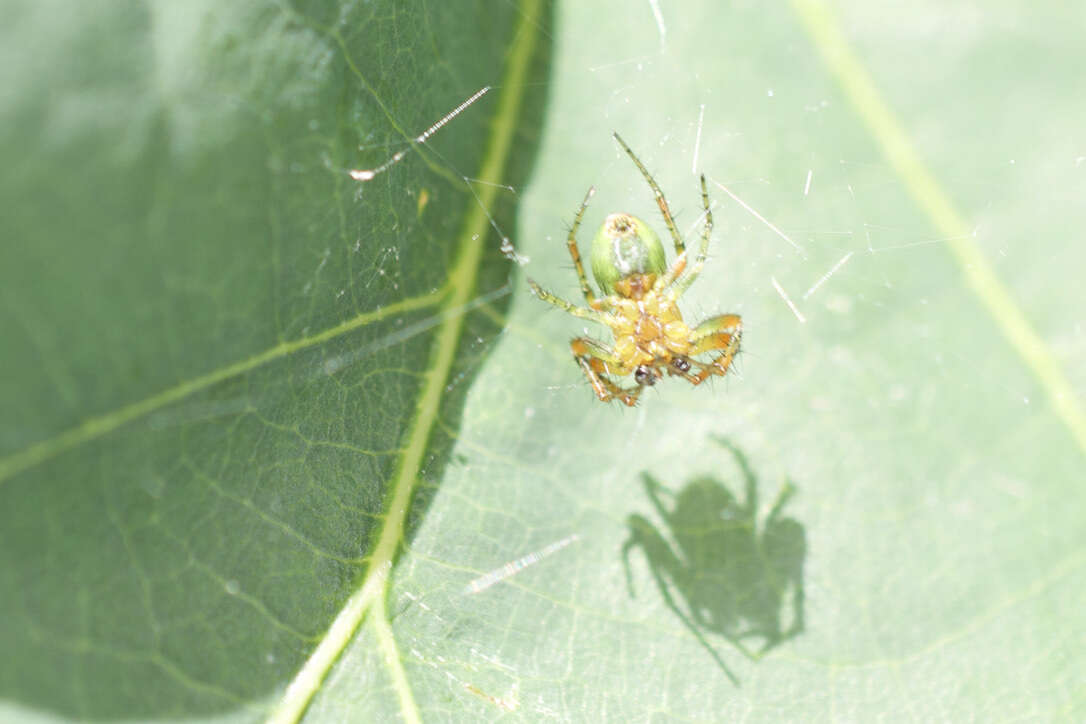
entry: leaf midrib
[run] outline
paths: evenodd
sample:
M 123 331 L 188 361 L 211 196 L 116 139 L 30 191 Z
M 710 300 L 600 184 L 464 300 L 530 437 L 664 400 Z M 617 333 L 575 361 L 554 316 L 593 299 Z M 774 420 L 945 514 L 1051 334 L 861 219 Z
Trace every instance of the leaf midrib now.
M 418 722 L 420 717 L 385 614 L 384 604 L 393 563 L 402 540 L 410 501 L 438 414 L 461 334 L 464 315 L 448 313 L 467 306 L 475 289 L 484 244 L 491 220 L 486 210 L 493 206 L 510 150 L 539 29 L 536 21 L 543 0 L 531 0 L 521 6 L 500 91 L 498 108 L 491 124 L 493 131 L 476 178 L 483 182 L 480 191 L 472 195 L 459 236 L 458 253 L 448 278 L 449 293 L 441 303 L 446 317 L 437 331 L 418 403 L 407 434 L 386 506 L 385 524 L 370 557 L 369 568 L 359 588 L 336 617 L 329 630 L 289 686 L 269 722 L 298 722 L 327 674 L 351 640 L 371 607 L 375 605 L 375 634 L 406 722 Z

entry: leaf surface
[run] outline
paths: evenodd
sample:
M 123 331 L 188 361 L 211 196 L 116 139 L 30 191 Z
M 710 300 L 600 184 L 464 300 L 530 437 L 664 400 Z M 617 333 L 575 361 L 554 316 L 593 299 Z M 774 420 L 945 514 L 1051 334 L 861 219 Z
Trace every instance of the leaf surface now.
M 524 2 L 448 11 L 345 4 L 340 15 L 275 8 L 156 34 L 136 25 L 160 63 L 75 64 L 66 74 L 111 78 L 110 95 L 130 119 L 120 131 L 84 117 L 104 101 L 66 106 L 76 117 L 19 107 L 58 150 L 35 159 L 14 141 L 16 230 L 33 230 L 37 244 L 4 250 L 4 333 L 16 378 L 2 381 L 5 408 L 29 412 L 0 432 L 6 465 L 50 439 L 65 445 L 0 482 L 0 641 L 26 654 L 0 666 L 0 685 L 14 718 L 32 709 L 81 718 L 145 717 L 394 721 L 1082 720 L 1086 703 L 1081 685 L 1086 503 L 1082 490 L 1085 343 L 1074 285 L 1086 251 L 1073 241 L 1086 221 L 1077 68 L 1084 52 L 1066 10 L 1019 3 L 921 4 L 902 16 L 870 4 L 795 1 L 789 8 L 738 3 L 562 3 L 553 19 Z M 582 251 L 607 212 L 634 212 L 664 232 L 650 189 L 609 135 L 616 130 L 632 145 L 666 193 L 690 247 L 701 229 L 697 171 L 708 174 L 715 223 L 706 270 L 682 300 L 689 321 L 730 312 L 744 316 L 744 351 L 734 375 L 692 389 L 678 378 L 660 382 L 634 410 L 599 404 L 567 352 L 570 336 L 607 333 L 533 299 L 518 271 L 508 311 L 495 296 L 509 270 L 491 234 L 471 290 L 456 285 L 464 230 L 501 196 L 476 204 L 458 176 L 514 184 L 519 215 L 495 220 L 529 262 L 524 272 L 572 302 L 580 294 L 563 242 L 587 186 L 598 187 L 581 231 Z M 536 171 L 526 182 L 534 136 L 515 136 L 508 174 L 482 176 L 511 88 L 529 98 L 542 81 L 505 82 L 528 33 L 556 50 Z M 391 171 L 359 188 L 341 170 L 375 166 L 484 83 L 496 90 Z M 156 404 L 70 445 L 63 436 L 86 419 L 107 421 L 147 399 Z M 87 159 L 84 178 L 65 177 L 76 155 Z M 439 340 L 463 316 L 458 346 Z M 89 18 L 75 18 L 68 33 L 78 39 Z M 145 91 L 126 99 L 124 79 Z M 97 22 L 128 28 L 124 15 Z
M 512 223 L 498 184 L 521 181 L 533 144 L 511 139 L 542 85 L 532 26 L 512 6 L 479 14 L 402 3 L 250 4 L 108 4 L 71 10 L 60 4 L 22 4 L 2 32 L 19 79 L 4 106 L 5 203 L 13 241 L 1 253 L 4 363 L 0 443 L 0 649 L 18 652 L 0 664 L 0 691 L 15 719 L 37 710 L 81 719 L 238 717 L 252 719 L 303 708 L 313 690 L 290 686 L 311 656 L 328 649 L 331 627 L 359 591 L 380 581 L 429 497 L 416 481 L 441 474 L 463 396 L 495 325 L 470 311 L 507 298 L 508 265 L 486 234 L 491 216 Z M 423 146 L 412 141 L 496 74 L 509 81 Z M 396 153 L 403 159 L 363 185 L 347 169 L 377 167 Z M 48 63 L 34 53 L 51 47 Z
M 554 293 L 579 302 L 579 289 L 565 249 L 565 233 L 589 184 L 597 188 L 580 233 L 582 253 L 606 213 L 626 210 L 662 226 L 650 189 L 609 134 L 618 130 L 656 176 L 691 247 L 700 231 L 697 170 L 709 175 L 716 226 L 705 271 L 683 300 L 691 320 L 734 311 L 745 318 L 744 351 L 736 375 L 693 389 L 676 378 L 659 383 L 635 410 L 599 404 L 569 356 L 567 339 L 585 332 L 607 340 L 607 330 L 553 309 L 518 288 L 503 338 L 471 389 L 451 465 L 422 527 L 396 571 L 388 608 L 409 692 L 422 720 L 667 721 L 1075 720 L 1083 717 L 1082 652 L 1086 502 L 1082 487 L 1084 346 L 1073 277 L 1086 261 L 1077 230 L 1086 220 L 1077 121 L 1085 110 L 1070 70 L 1083 55 L 1062 12 L 1013 3 L 917 6 L 899 17 L 866 3 L 796 3 L 792 8 L 712 3 L 652 4 L 565 3 L 539 170 L 522 199 L 517 248 L 532 259 L 525 272 Z M 382 661 L 369 637 L 351 646 L 309 712 L 314 720 L 343 718 L 358 711 L 395 715 L 403 693 L 395 682 L 370 679 Z M 1026 15 L 1046 29 L 1035 38 L 1018 30 Z

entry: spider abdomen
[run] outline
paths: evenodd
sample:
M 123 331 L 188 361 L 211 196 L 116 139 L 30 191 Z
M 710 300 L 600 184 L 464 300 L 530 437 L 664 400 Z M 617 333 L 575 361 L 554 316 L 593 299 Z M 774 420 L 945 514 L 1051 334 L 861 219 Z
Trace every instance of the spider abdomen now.
M 644 275 L 660 275 L 666 268 L 666 260 L 663 247 L 657 235 L 644 221 L 630 214 L 616 213 L 608 216 L 600 228 L 592 243 L 591 262 L 594 277 L 605 295 L 614 294 L 616 282 Z

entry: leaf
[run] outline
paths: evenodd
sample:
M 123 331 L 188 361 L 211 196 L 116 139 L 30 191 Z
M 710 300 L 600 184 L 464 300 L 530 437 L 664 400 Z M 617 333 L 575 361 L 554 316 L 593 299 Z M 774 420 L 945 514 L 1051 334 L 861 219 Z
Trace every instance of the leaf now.
M 0 649 L 12 653 L 0 667 L 2 716 L 19 719 L 38 711 L 80 719 L 268 716 L 354 593 L 385 571 L 412 524 L 405 512 L 417 480 L 439 477 L 467 387 L 495 323 L 471 309 L 506 298 L 508 263 L 490 243 L 488 213 L 512 224 L 497 183 L 523 183 L 545 56 L 532 53 L 532 7 L 465 10 L 400 4 L 206 4 L 23 4 L 6 14 L 3 46 L 15 73 L 4 101 L 5 225 L 14 242 L 0 250 L 3 356 L 0 445 Z M 496 90 L 421 147 L 409 141 L 502 71 L 509 90 Z M 374 168 L 399 151 L 404 159 L 364 185 L 348 177 L 350 168 Z M 421 520 L 428 495 L 423 487 L 411 514 Z
M 597 403 L 568 354 L 567 340 L 588 325 L 541 304 L 517 278 L 508 315 L 488 304 L 484 280 L 467 294 L 481 305 L 466 329 L 497 319 L 505 329 L 492 351 L 466 331 L 433 429 L 405 544 L 394 568 L 362 567 L 385 488 L 367 496 L 361 481 L 396 478 L 399 446 L 414 428 L 401 415 L 425 384 L 401 369 L 427 370 L 439 324 L 405 339 L 396 324 L 433 324 L 448 301 L 424 296 L 443 282 L 470 203 L 454 177 L 480 165 L 462 157 L 483 138 L 490 106 L 473 107 L 433 139 L 441 156 L 421 153 L 361 190 L 333 173 L 315 191 L 303 178 L 258 207 L 284 225 L 278 252 L 343 233 L 331 197 L 356 230 L 384 230 L 403 258 L 392 283 L 364 273 L 391 263 L 374 256 L 350 270 L 329 260 L 320 273 L 340 273 L 319 305 L 300 292 L 332 242 L 317 242 L 264 286 L 222 261 L 202 267 L 214 282 L 182 287 L 192 300 L 230 291 L 232 303 L 125 330 L 125 354 L 97 341 L 152 293 L 138 289 L 87 325 L 69 321 L 92 255 L 47 293 L 27 272 L 2 287 L 27 349 L 42 349 L 1 399 L 61 421 L 5 425 L 3 444 L 15 451 L 272 348 L 281 340 L 270 333 L 235 352 L 260 319 L 281 320 L 305 340 L 352 318 L 328 298 L 340 288 L 381 291 L 383 302 L 428 301 L 217 382 L 0 482 L 0 601 L 0 641 L 30 653 L 0 675 L 16 716 L 29 707 L 76 716 L 292 717 L 303 704 L 307 720 L 925 720 L 1083 719 L 1081 613 L 1086 545 L 1082 488 L 1084 351 L 1072 270 L 1084 267 L 1082 190 L 1076 24 L 1058 10 L 1010 3 L 912 6 L 907 16 L 861 2 L 829 7 L 797 0 L 791 9 L 754 4 L 566 3 L 553 21 L 524 3 L 486 5 L 558 48 L 538 165 L 530 183 L 515 179 L 520 217 L 498 223 L 531 262 L 526 271 L 551 291 L 578 300 L 563 237 L 587 186 L 598 187 L 580 236 L 584 243 L 607 212 L 623 208 L 661 226 L 649 188 L 609 135 L 619 130 L 656 176 L 689 236 L 698 233 L 697 169 L 709 175 L 716 227 L 705 272 L 683 300 L 689 319 L 732 311 L 744 315 L 744 353 L 735 375 L 692 390 L 680 380 L 664 380 L 633 410 Z M 415 33 L 464 42 L 476 74 L 447 98 L 431 98 L 406 81 L 342 97 L 400 99 L 372 128 L 351 115 L 331 156 L 336 169 L 380 164 L 374 145 L 411 138 L 480 85 L 501 82 L 511 63 L 480 52 L 489 23 L 455 12 L 426 26 L 374 9 L 384 41 L 349 46 L 358 68 L 418 62 L 409 77 L 446 72 Z M 117 653 L 150 651 L 146 609 L 173 584 L 169 658 L 123 660 Z M 328 139 L 302 122 L 342 101 L 329 100 L 280 129 L 299 164 L 321 156 L 295 137 Z M 278 490 L 233 513 L 212 485 L 223 480 Z M 372 350 L 347 384 L 304 373 L 359 349 Z M 90 396 L 96 385 L 124 387 L 86 414 L 61 418 L 63 392 Z M 144 348 L 161 353 L 140 374 L 165 376 L 166 365 L 191 365 L 156 386 L 118 368 Z M 75 154 L 65 154 L 12 209 L 43 203 Z M 348 562 L 315 551 L 267 521 L 286 520 Z M 308 455 L 292 431 L 356 445 Z M 431 196 L 414 236 L 405 220 L 416 218 L 420 187 Z M 379 194 L 389 215 L 373 222 L 367 194 Z M 266 232 L 249 265 L 269 265 Z M 85 371 L 66 387 L 64 372 L 82 359 Z M 263 299 L 231 283 L 281 291 Z M 302 641 L 269 621 L 305 627 Z M 70 322 L 50 348 L 43 333 Z M 330 623 L 355 621 L 367 612 L 355 634 Z M 361 444 L 362 427 L 389 447 Z M 241 398 L 257 410 L 215 407 Z M 364 466 L 362 449 L 388 453 Z M 100 281 L 103 306 L 117 286 Z M 481 268 L 500 280 L 507 265 Z M 158 583 L 149 600 L 140 581 Z
M 598 188 L 580 233 L 582 251 L 606 213 L 624 209 L 661 225 L 650 190 L 609 134 L 617 129 L 653 172 L 691 239 L 698 233 L 698 169 L 710 176 L 716 226 L 706 270 L 684 299 L 690 318 L 737 311 L 746 323 L 739 374 L 693 390 L 677 379 L 659 383 L 635 410 L 599 404 L 568 355 L 572 335 L 606 333 L 516 290 L 504 335 L 470 392 L 450 465 L 421 528 L 395 571 L 388 609 L 399 664 L 390 666 L 377 646 L 384 623 L 364 627 L 308 710 L 311 721 L 394 717 L 415 711 L 424 721 L 664 721 L 1081 720 L 1086 713 L 1082 685 L 1086 551 L 1081 303 L 1074 277 L 1086 262 L 1078 231 L 1086 221 L 1077 127 L 1085 109 L 1072 72 L 1083 56 L 1066 13 L 1012 4 L 921 5 L 897 15 L 876 4 L 846 3 L 835 9 L 798 1 L 792 10 L 759 4 L 563 4 L 559 18 L 558 55 L 538 172 L 523 195 L 516 238 L 533 280 L 574 302 L 580 293 L 562 241 L 588 185 Z

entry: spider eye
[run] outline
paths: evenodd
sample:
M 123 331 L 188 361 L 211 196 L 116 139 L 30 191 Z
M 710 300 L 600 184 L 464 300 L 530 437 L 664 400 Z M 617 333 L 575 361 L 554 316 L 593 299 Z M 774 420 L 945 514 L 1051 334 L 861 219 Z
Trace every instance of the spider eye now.
M 684 358 L 680 357 L 676 357 L 672 362 L 672 366 L 677 370 L 682 373 L 686 373 L 691 369 L 691 365 L 689 361 Z
M 657 378 L 653 371 L 649 366 L 641 365 L 636 368 L 634 375 L 635 380 L 639 385 L 646 386 L 651 386 L 655 384 Z

